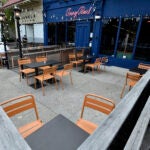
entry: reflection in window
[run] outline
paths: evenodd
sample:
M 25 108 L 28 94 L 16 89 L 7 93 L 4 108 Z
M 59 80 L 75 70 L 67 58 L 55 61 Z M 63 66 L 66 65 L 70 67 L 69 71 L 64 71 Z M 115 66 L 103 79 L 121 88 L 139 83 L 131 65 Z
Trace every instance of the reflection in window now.
M 120 58 L 124 58 L 131 59 L 133 47 L 136 35 L 138 24 L 138 20 L 135 18 L 130 19 L 126 18 L 124 18 L 123 20 L 122 18 L 122 22 L 121 25 L 119 38 L 117 52 L 117 57 Z
M 143 19 L 143 20 L 139 36 L 138 41 L 136 48 L 135 55 L 135 59 L 147 61 L 150 61 L 150 19 Z
M 74 45 L 75 35 L 75 22 L 67 22 L 67 32 L 66 31 L 66 22 L 60 22 L 58 23 L 49 23 L 48 30 L 48 43 L 49 45 L 58 44 L 63 46 L 67 43 L 66 42 L 70 45 Z M 65 34 L 67 33 L 67 35 Z
M 75 33 L 75 22 L 68 22 L 68 28 L 67 37 L 68 45 L 74 45 Z
M 102 36 L 100 50 L 100 54 L 112 55 L 114 54 L 114 50 L 116 38 L 118 27 L 118 23 L 117 19 L 104 19 L 103 22 L 102 32 Z

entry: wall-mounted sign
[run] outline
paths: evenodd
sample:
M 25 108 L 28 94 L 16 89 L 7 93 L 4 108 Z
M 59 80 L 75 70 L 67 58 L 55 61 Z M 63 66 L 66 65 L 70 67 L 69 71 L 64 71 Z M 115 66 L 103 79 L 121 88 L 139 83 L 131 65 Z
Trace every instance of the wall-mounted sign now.
M 64 14 L 68 17 L 73 17 L 74 19 L 82 15 L 88 15 L 93 13 L 93 7 L 86 8 L 85 6 L 82 6 L 80 7 L 76 10 L 71 9 L 73 8 L 69 8 L 66 10 L 66 14 Z

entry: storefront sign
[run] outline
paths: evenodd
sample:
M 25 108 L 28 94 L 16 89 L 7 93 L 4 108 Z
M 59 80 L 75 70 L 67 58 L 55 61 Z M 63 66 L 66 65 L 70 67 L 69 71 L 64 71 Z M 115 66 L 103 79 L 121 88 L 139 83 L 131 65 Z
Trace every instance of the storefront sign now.
M 81 15 L 88 15 L 92 13 L 93 7 L 89 7 L 87 10 L 85 6 L 81 6 L 77 11 L 75 11 L 71 8 L 68 8 L 66 11 L 66 15 L 67 17 L 71 17 L 76 18 Z

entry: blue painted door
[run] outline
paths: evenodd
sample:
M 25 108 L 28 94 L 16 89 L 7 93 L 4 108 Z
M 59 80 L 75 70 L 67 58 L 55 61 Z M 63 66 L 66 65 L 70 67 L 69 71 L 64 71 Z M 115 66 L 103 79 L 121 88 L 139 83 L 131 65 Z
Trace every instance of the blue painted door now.
M 90 31 L 90 21 L 79 21 L 81 22 L 77 22 L 76 25 L 76 30 L 75 39 L 75 43 L 76 47 L 88 47 L 89 45 Z

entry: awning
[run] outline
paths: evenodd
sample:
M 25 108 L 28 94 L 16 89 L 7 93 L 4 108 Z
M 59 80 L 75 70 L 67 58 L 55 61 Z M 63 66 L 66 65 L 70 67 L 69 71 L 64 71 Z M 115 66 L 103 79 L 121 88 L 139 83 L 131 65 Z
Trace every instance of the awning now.
M 5 9 L 9 7 L 13 7 L 15 5 L 27 2 L 30 2 L 30 0 L 8 0 L 3 6 L 2 8 Z

